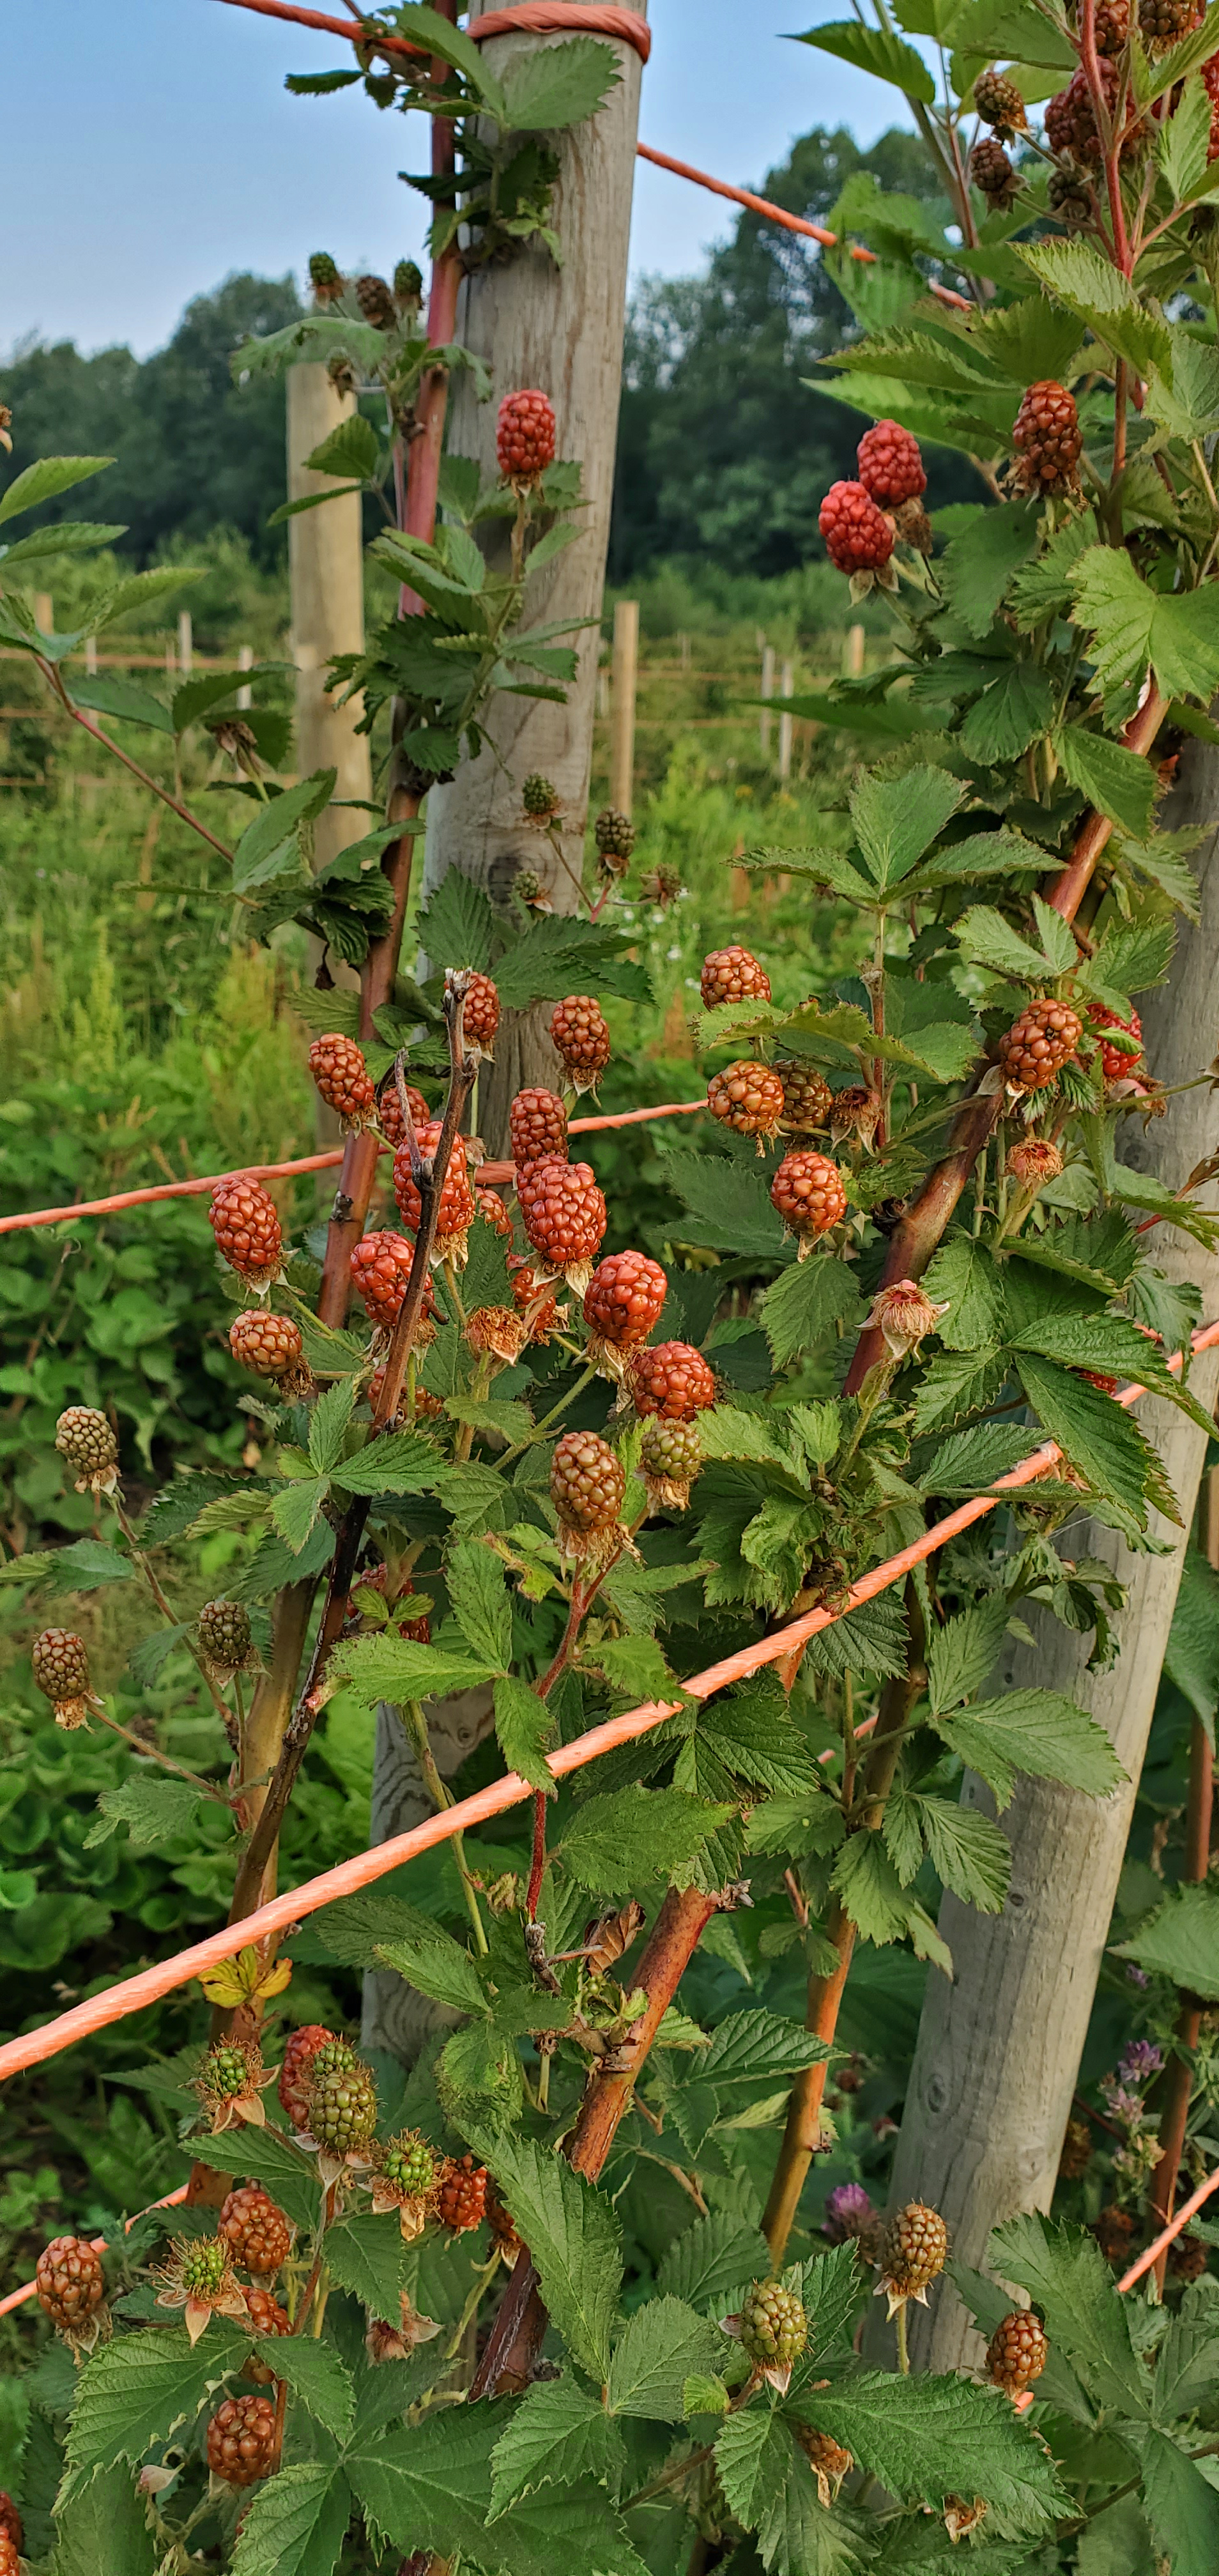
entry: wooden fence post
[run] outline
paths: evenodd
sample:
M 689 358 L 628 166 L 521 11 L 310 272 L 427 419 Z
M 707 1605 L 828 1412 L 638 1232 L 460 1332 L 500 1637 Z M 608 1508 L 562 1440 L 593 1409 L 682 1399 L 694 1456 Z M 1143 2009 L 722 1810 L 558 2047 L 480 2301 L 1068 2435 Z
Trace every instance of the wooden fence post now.
M 760 694 L 763 699 L 769 701 L 774 693 L 776 659 L 773 647 L 763 641 L 761 649 L 761 669 Z M 764 760 L 770 757 L 772 733 L 772 719 L 768 709 L 764 707 L 759 716 L 759 746 L 761 755 Z
M 616 604 L 614 617 L 611 709 L 612 713 L 610 803 L 613 808 L 629 817 L 632 813 L 635 743 L 638 637 L 638 602 L 621 600 Z
M 238 660 L 238 667 L 245 671 L 252 668 L 254 658 L 253 647 L 247 643 L 239 647 Z M 239 711 L 248 710 L 252 704 L 252 689 L 247 684 L 238 690 L 236 703 Z
M 847 632 L 843 661 L 844 676 L 862 676 L 865 665 L 865 629 L 861 623 L 853 623 Z
M 780 715 L 778 733 L 778 773 L 780 781 L 785 784 L 790 776 L 792 760 L 793 734 L 793 720 L 791 714 L 786 712 Z M 793 666 L 790 660 L 784 660 L 781 669 L 781 700 L 789 700 L 793 693 Z
M 556 405 L 559 456 L 581 460 L 587 505 L 581 535 L 531 585 L 528 624 L 601 617 L 620 389 L 630 217 L 642 65 L 632 44 L 611 39 L 621 77 L 600 112 L 554 138 L 560 165 L 553 220 L 564 250 L 560 267 L 540 243 L 522 248 L 509 264 L 474 270 L 461 289 L 457 337 L 491 369 L 495 398 L 479 406 L 465 372 L 453 379 L 449 444 L 495 477 L 496 405 L 511 390 L 538 386 Z M 559 912 L 574 910 L 577 896 L 542 835 L 525 823 L 519 794 L 525 775 L 536 771 L 553 781 L 561 796 L 565 852 L 579 871 L 588 801 L 599 641 L 596 623 L 573 635 L 579 670 L 565 706 L 499 694 L 488 707 L 487 726 L 493 745 L 428 796 L 426 886 L 434 887 L 450 864 L 503 900 L 519 867 L 537 868 Z M 523 1083 L 556 1083 L 560 1068 L 548 1037 L 546 1011 L 504 1015 L 493 1066 L 480 1081 L 479 1128 L 492 1153 L 506 1145 L 508 1103 Z M 522 30 L 488 40 L 483 59 L 497 76 L 550 43 L 571 41 Z M 497 561 L 508 537 L 497 522 L 482 539 Z
M 361 496 L 352 493 L 288 520 L 292 655 L 296 665 L 297 768 L 301 777 L 330 766 L 337 770 L 336 798 L 371 799 L 371 768 L 367 736 L 358 735 L 359 701 L 338 707 L 324 688 L 327 662 L 334 653 L 362 650 L 364 640 Z M 329 488 L 328 478 L 309 472 L 303 460 L 355 409 L 354 398 L 337 394 L 321 364 L 301 363 L 287 372 L 287 451 L 289 498 Z M 314 827 L 315 863 L 322 867 L 367 830 L 370 817 L 331 806 Z
M 191 613 L 187 608 L 179 612 L 177 622 L 177 665 L 180 678 L 190 677 L 193 661 L 193 623 Z

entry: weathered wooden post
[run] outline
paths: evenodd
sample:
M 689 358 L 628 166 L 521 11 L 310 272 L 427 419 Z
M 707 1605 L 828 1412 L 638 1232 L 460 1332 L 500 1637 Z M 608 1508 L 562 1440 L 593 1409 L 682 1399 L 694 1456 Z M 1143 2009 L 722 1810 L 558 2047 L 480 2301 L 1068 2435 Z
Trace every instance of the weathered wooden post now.
M 329 766 L 337 769 L 336 798 L 371 799 L 371 772 L 368 739 L 355 730 L 361 710 L 357 700 L 338 706 L 323 686 L 330 656 L 364 648 L 363 555 L 360 495 L 353 493 L 288 519 L 292 654 L 296 665 L 297 768 L 302 776 Z M 289 499 L 299 499 L 317 490 L 334 490 L 331 479 L 307 471 L 304 460 L 355 408 L 354 397 L 336 392 L 323 365 L 310 362 L 292 366 L 287 373 L 287 452 Z M 365 831 L 369 817 L 331 805 L 314 826 L 315 863 L 323 866 Z
M 630 817 L 633 803 L 638 652 L 638 602 L 622 600 L 617 603 L 614 614 L 611 713 L 611 770 L 610 801 L 613 808 Z

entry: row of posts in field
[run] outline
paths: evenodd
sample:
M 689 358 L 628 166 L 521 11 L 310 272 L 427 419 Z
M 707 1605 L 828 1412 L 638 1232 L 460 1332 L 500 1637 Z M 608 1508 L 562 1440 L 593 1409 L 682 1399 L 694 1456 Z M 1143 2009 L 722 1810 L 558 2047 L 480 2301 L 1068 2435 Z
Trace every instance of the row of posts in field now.
M 167 674 L 178 681 L 190 675 L 194 666 L 193 625 L 190 610 L 179 611 L 175 637 L 165 640 L 164 665 Z M 36 592 L 33 598 L 34 614 L 43 633 L 54 633 L 54 604 L 50 593 Z M 99 668 L 96 638 L 87 638 L 82 649 L 86 676 L 96 676 Z M 155 657 L 120 652 L 105 657 L 126 667 L 151 662 Z M 254 647 L 244 643 L 238 650 L 237 668 L 251 670 L 254 660 Z M 252 705 L 252 690 L 244 685 L 238 692 L 237 705 L 246 710 Z

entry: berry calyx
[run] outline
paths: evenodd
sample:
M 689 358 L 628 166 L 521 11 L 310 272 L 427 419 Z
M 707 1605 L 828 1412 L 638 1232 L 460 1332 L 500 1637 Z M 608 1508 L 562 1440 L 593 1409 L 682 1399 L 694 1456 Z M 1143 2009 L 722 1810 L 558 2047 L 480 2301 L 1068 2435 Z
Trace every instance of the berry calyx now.
M 225 2399 L 208 2422 L 206 2441 L 207 2466 L 214 2477 L 237 2489 L 250 2487 L 272 2471 L 276 2447 L 276 2406 L 272 2399 L 256 2392 Z
M 812 1132 L 824 1128 L 827 1124 L 833 1100 L 832 1090 L 821 1073 L 811 1064 L 795 1061 L 781 1063 L 776 1069 L 780 1077 L 783 1094 L 782 1129 L 799 1133 Z
M 75 1633 L 62 1628 L 47 1628 L 36 1637 L 31 1648 L 32 1675 L 36 1686 L 53 1704 L 56 1724 L 67 1732 L 86 1724 L 88 1706 L 92 1696 L 88 1658 L 83 1640 Z
M 75 1473 L 77 1492 L 112 1492 L 117 1482 L 118 1443 L 113 1428 L 105 1414 L 93 1407 L 75 1406 L 66 1409 L 58 1419 L 55 1436 L 55 1447 Z
M 883 573 L 889 564 L 894 544 L 894 530 L 861 481 L 840 480 L 831 486 L 819 511 L 819 527 L 830 561 L 839 570 L 855 578 Z
M 880 1331 L 891 1354 L 899 1361 L 909 1356 L 936 1327 L 940 1318 L 947 1310 L 947 1301 L 933 1302 L 918 1282 L 906 1279 L 878 1289 L 865 1328 Z
M 355 1040 L 340 1033 L 327 1033 L 315 1039 L 309 1050 L 309 1070 L 321 1097 L 347 1127 L 358 1132 L 375 1121 L 376 1095 L 361 1049 Z
M 218 2221 L 218 2237 L 227 2245 L 234 2259 L 254 2274 L 267 2277 L 279 2270 L 291 2251 L 294 2231 L 284 2212 L 259 2185 L 247 2185 L 229 2192 L 221 2208 Z
M 324 2043 L 336 2042 L 336 2035 L 325 2026 L 313 2024 L 300 2027 L 292 2033 L 287 2042 L 279 2074 L 277 2090 L 280 2104 L 295 2129 L 302 2130 L 308 2126 L 308 2074 L 315 2054 Z M 351 2057 L 355 2063 L 355 2051 L 350 2051 Z
M 406 1237 L 390 1229 L 365 1235 L 353 1249 L 350 1261 L 352 1283 L 374 1325 L 391 1332 L 401 1309 L 413 1267 L 414 1246 Z M 424 1301 L 425 1314 L 433 1304 L 429 1282 Z
M 608 1256 L 596 1266 L 583 1300 L 584 1321 L 598 1341 L 624 1353 L 646 1342 L 660 1316 L 668 1294 L 668 1280 L 661 1265 L 636 1250 Z
M 556 451 L 556 424 L 553 404 L 545 393 L 537 389 L 525 389 L 507 394 L 500 403 L 497 424 L 497 459 L 503 480 L 522 492 L 535 486 L 554 460 Z
M 198 1614 L 196 1626 L 200 1649 L 213 1676 L 223 1681 L 248 1668 L 252 1659 L 252 1630 L 248 1612 L 243 1604 L 221 1598 L 203 1605 Z
M 477 1212 L 473 1189 L 469 1177 L 464 1136 L 455 1134 L 441 1189 L 434 1258 L 440 1262 L 452 1259 L 464 1264 L 468 1231 Z M 404 1143 L 395 1154 L 393 1177 L 396 1202 L 405 1224 L 415 1232 L 422 1219 L 422 1202 L 412 1173 L 409 1146 Z M 416 1130 L 420 1153 L 426 1158 L 434 1155 L 440 1138 L 442 1121 L 429 1119 Z
M 213 2135 L 243 2121 L 262 2128 L 266 2124 L 261 2095 L 273 2077 L 264 2069 L 260 2049 L 255 2041 L 231 2039 L 218 2041 L 206 2051 L 192 2085 L 209 2117 Z
M 1045 996 L 1035 999 L 998 1041 L 998 1056 L 1008 1085 L 1032 1092 L 1046 1087 L 1054 1080 L 1074 1054 L 1082 1033 L 1082 1023 L 1070 1005 Z
M 646 1416 L 658 1416 L 670 1421 L 691 1421 L 696 1413 L 714 1405 L 717 1394 L 715 1376 L 700 1352 L 679 1340 L 645 1347 L 634 1355 L 630 1375 L 630 1388 L 637 1413 Z
M 811 1149 L 785 1154 L 771 1183 L 770 1198 L 787 1231 L 799 1238 L 802 1253 L 819 1236 L 841 1221 L 846 1212 L 846 1193 L 837 1166 L 827 1157 Z
M 209 1217 L 219 1251 L 236 1273 L 256 1288 L 266 1288 L 279 1274 L 282 1250 L 282 1236 L 278 1216 L 269 1194 L 258 1180 L 238 1174 L 220 1180 L 213 1189 Z
M 1018 2309 L 1009 2313 L 996 2328 L 987 2348 L 986 2369 L 991 2382 L 1013 2397 L 1023 2393 L 1044 2370 L 1048 2354 L 1047 2338 L 1039 2319 L 1029 2310 Z
M 463 1031 L 466 1044 L 486 1059 L 490 1059 L 500 1016 L 500 1002 L 497 988 L 492 977 L 474 969 L 470 976 L 463 1007 Z
M 626 1476 L 621 1462 L 606 1442 L 593 1431 L 570 1431 L 559 1440 L 552 1458 L 549 1491 L 569 1553 L 587 1554 L 589 1540 L 601 1538 L 616 1528 L 625 1492 Z
M 927 2287 L 942 2272 L 949 2248 L 948 2230 L 940 2214 L 921 2202 L 909 2202 L 890 2219 L 884 2233 L 880 2258 L 881 2286 L 888 2295 L 888 2312 L 891 2317 L 899 2305 L 911 2299 L 925 2305 Z
M 704 1453 L 696 1422 L 652 1416 L 645 1422 L 640 1446 L 639 1463 L 651 1507 L 687 1508 L 692 1485 L 701 1471 Z
M 628 816 L 608 807 L 595 816 L 594 839 L 601 870 L 608 877 L 619 877 L 627 871 L 634 848 L 636 837 L 635 827 Z
M 863 435 L 857 449 L 858 481 L 879 510 L 896 510 L 909 500 L 918 499 L 926 489 L 927 480 L 917 439 L 912 433 L 891 419 L 883 419 Z
M 567 1117 L 563 1103 L 554 1093 L 540 1086 L 523 1089 L 515 1096 L 510 1109 L 510 1137 L 512 1158 L 519 1174 L 525 1165 L 547 1156 L 566 1158 L 568 1147 Z
M 879 1121 L 882 1104 L 879 1093 L 863 1085 L 850 1085 L 834 1096 L 830 1107 L 829 1122 L 832 1137 L 836 1140 L 842 1137 L 856 1139 L 865 1150 L 871 1149 Z
M 774 1070 L 759 1061 L 739 1060 L 711 1078 L 706 1096 L 710 1115 L 739 1134 L 758 1138 L 761 1152 L 763 1141 L 771 1139 L 778 1131 L 783 1115 L 784 1097 L 782 1080 Z
M 1098 1004 L 1090 1004 L 1087 1010 L 1088 1026 L 1098 1031 L 1117 1031 L 1130 1042 L 1125 1046 L 1102 1036 L 1099 1052 L 1103 1076 L 1108 1083 L 1128 1078 L 1142 1057 L 1143 1051 L 1141 1018 L 1135 1010 L 1127 1021 Z
M 1029 387 L 1021 401 L 1012 434 L 1017 453 L 1016 480 L 1024 490 L 1044 494 L 1073 490 L 1083 443 L 1074 396 L 1055 380 L 1043 380 Z
M 1014 135 L 1028 130 L 1027 112 L 1019 87 L 1009 76 L 1000 73 L 992 65 L 978 75 L 974 85 L 974 102 L 979 118 L 1002 139 L 1011 139 Z
M 591 1264 L 599 1251 L 607 1225 L 606 1202 L 587 1163 L 570 1164 L 556 1157 L 545 1157 L 526 1166 L 517 1176 L 518 1197 L 528 1242 L 552 1271 L 564 1273 L 572 1286 L 582 1289 L 588 1284 Z
M 437 2199 L 437 2215 L 443 2225 L 455 2234 L 471 2231 L 480 2224 L 485 2214 L 488 2181 L 487 2168 L 475 2165 L 472 2155 L 467 2153 L 459 2160 L 451 2160 L 440 2183 Z
M 87 2241 L 66 2234 L 51 2241 L 40 2254 L 36 2266 L 36 2293 L 40 2307 L 60 2333 L 75 2341 L 89 2338 L 105 2299 L 104 2275 L 99 2255 Z
M 597 1002 L 590 996 L 569 996 L 555 1007 L 550 1024 L 551 1039 L 578 1092 L 593 1089 L 609 1061 L 611 1052 L 610 1031 Z
M 294 1378 L 303 1368 L 303 1344 L 300 1328 L 294 1319 L 266 1310 L 247 1309 L 235 1316 L 229 1332 L 229 1344 L 232 1355 L 239 1365 L 260 1376 L 276 1381 Z
M 514 1364 L 530 1335 L 524 1317 L 514 1308 L 503 1306 L 478 1307 L 469 1317 L 465 1330 L 465 1337 L 470 1348 L 479 1354 L 490 1353 L 504 1364 Z
M 704 1006 L 709 1009 L 751 1000 L 770 1001 L 771 987 L 769 978 L 759 962 L 746 947 L 734 945 L 709 953 L 704 960 L 701 972 L 700 991 Z

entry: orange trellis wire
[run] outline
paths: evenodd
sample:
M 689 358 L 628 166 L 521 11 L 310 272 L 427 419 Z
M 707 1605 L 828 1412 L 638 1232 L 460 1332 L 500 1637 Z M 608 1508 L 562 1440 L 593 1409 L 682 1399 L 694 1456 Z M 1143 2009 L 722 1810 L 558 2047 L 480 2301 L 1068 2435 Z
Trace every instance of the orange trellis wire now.
M 159 2000 L 253 1943 L 285 1934 L 304 1917 L 362 1889 L 426 1851 L 532 1797 L 531 1785 L 514 1772 L 471 1796 L 273 1900 L 197 1944 L 85 2000 L 48 2023 L 0 2046 L 0 2078 L 32 2067 Z M 838 1609 L 820 1607 L 690 1678 L 683 1686 L 686 1695 L 702 1700 L 766 1666 L 798 1654 L 811 1638 L 898 1582 L 950 1540 L 991 1513 L 1010 1494 L 1045 1476 L 1063 1456 L 1056 1443 L 1046 1442 L 983 1495 L 962 1504 L 911 1545 L 858 1579 Z M 553 1777 L 562 1778 L 654 1730 L 679 1709 L 679 1703 L 650 1701 L 607 1721 L 548 1757 Z M 1192 1336 L 1194 1352 L 1219 1344 L 1219 1320 Z M 1148 1390 L 1133 1383 L 1117 1399 L 1125 1406 L 1134 1404 Z M 1176 1354 L 1167 1363 L 1175 1373 L 1182 1363 Z

